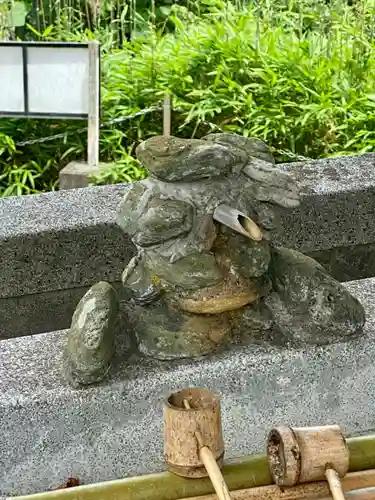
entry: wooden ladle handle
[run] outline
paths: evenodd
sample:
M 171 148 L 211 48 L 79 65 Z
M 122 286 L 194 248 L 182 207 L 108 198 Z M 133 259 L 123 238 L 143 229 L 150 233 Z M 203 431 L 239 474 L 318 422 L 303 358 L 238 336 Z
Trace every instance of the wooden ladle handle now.
M 331 468 L 327 468 L 325 472 L 326 477 L 329 484 L 330 489 L 333 499 L 334 500 L 345 500 L 341 483 L 339 476 L 335 470 Z
M 195 434 L 196 439 L 199 447 L 199 455 L 207 471 L 209 477 L 211 481 L 219 500 L 232 500 L 229 490 L 214 456 L 210 448 L 204 445 L 204 441 L 199 429 L 196 429 Z M 184 399 L 183 402 L 185 409 L 192 409 L 187 399 Z

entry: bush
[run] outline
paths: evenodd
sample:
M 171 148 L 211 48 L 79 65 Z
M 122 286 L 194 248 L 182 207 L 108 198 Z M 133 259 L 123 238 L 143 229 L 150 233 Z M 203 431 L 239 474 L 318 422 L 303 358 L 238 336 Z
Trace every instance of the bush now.
M 375 142 L 374 122 L 375 96 L 373 78 L 375 71 L 374 10 L 371 1 L 362 0 L 349 7 L 343 0 L 331 1 L 327 6 L 324 0 L 287 1 L 277 0 L 263 0 L 245 5 L 217 0 L 210 0 L 204 4 L 204 13 L 173 5 L 164 24 L 156 28 L 144 20 L 142 33 L 131 42 L 126 42 L 121 50 L 113 48 L 110 35 L 103 30 L 98 35 L 102 43 L 103 97 L 103 122 L 137 112 L 160 102 L 166 90 L 172 94 L 175 109 L 172 134 L 184 137 L 199 137 L 211 130 L 224 130 L 262 138 L 273 148 L 278 161 L 287 161 L 301 156 L 315 158 L 373 151 Z M 85 157 L 86 135 L 74 133 L 83 123 L 37 121 L 1 120 L 0 131 L 15 142 L 62 132 L 67 134 L 64 140 L 18 148 L 8 147 L 0 155 L 2 170 L 6 164 L 9 172 L 0 176 L 0 190 L 3 195 L 55 188 L 58 169 L 67 162 Z M 143 139 L 162 132 L 161 112 L 153 112 L 119 124 L 103 127 L 101 133 L 101 161 L 116 162 L 116 167 L 94 182 L 120 182 L 142 178 L 144 171 L 133 157 L 135 146 Z M 13 169 L 36 172 L 34 187 L 29 174 L 20 177 L 27 187 L 7 190 Z M 88 31 L 80 34 L 61 32 L 56 26 L 47 36 L 62 39 L 88 38 L 94 36 Z M 168 33 L 164 28 L 167 22 L 170 27 Z

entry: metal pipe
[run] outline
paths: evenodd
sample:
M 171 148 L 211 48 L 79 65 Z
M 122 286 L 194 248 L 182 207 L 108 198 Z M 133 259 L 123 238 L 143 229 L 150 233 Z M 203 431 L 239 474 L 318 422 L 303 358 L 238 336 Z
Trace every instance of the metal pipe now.
M 236 209 L 224 204 L 220 204 L 222 205 L 217 206 L 214 212 L 213 217 L 216 221 L 247 237 L 256 241 L 261 241 L 263 237 L 262 231 L 256 223 L 249 217 Z

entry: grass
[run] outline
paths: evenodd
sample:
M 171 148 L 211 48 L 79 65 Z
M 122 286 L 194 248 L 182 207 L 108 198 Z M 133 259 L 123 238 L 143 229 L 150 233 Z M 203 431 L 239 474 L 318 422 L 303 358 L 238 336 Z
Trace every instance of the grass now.
M 241 4 L 218 0 L 209 0 L 202 5 L 202 12 L 175 5 L 168 10 L 168 16 L 155 27 L 154 23 L 143 21 L 141 33 L 131 42 L 126 42 L 121 49 L 114 48 L 110 31 L 102 30 L 95 35 L 86 30 L 67 33 L 57 26 L 48 32 L 48 38 L 71 39 L 85 39 L 96 36 L 102 41 L 103 88 L 102 92 L 104 121 L 130 114 L 161 102 L 166 91 L 171 92 L 176 111 L 173 116 L 173 134 L 183 137 L 199 137 L 211 130 L 223 130 L 264 139 L 272 148 L 279 162 L 301 157 L 317 158 L 374 151 L 375 141 L 375 90 L 374 86 L 375 64 L 375 1 L 359 0 L 352 7 L 342 0 L 335 0 L 328 4 L 320 0 L 260 0 L 256 3 Z M 35 121 L 1 120 L 0 125 L 0 166 L 4 172 L 0 176 L 0 192 L 3 196 L 56 188 L 57 172 L 67 161 L 84 158 L 86 135 L 68 134 L 65 140 L 20 148 L 1 145 L 10 139 L 15 142 L 63 131 L 74 132 L 83 123 Z M 101 130 L 101 160 L 117 163 L 95 183 L 132 181 L 144 177 L 145 173 L 134 156 L 135 146 L 141 141 L 162 131 L 161 113 L 152 113 Z

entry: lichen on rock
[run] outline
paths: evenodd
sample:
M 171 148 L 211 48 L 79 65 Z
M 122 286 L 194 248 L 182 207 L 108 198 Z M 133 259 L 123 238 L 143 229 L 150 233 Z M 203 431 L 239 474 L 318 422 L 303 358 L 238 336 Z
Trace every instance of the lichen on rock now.
M 348 338 L 362 331 L 365 321 L 364 309 L 358 300 L 350 294 L 344 286 L 329 275 L 321 265 L 311 258 L 297 251 L 284 248 L 274 248 L 272 252 L 272 261 L 270 273 L 273 284 L 273 293 L 266 298 L 266 303 L 271 311 L 276 325 L 284 335 L 287 341 L 312 344 L 327 344 Z
M 217 143 L 213 144 L 207 141 L 195 139 L 186 140 L 175 137 L 156 136 L 149 139 L 138 146 L 136 152 L 137 156 L 142 163 L 148 170 L 151 176 L 166 182 L 183 182 L 227 175 L 231 173 L 233 167 L 239 163 L 244 165 L 246 161 L 246 154 L 240 150 L 237 150 Z
M 145 307 L 133 306 L 128 310 L 131 323 L 136 333 L 139 349 L 143 354 L 163 360 L 181 358 L 201 357 L 215 351 L 228 342 L 231 327 L 228 314 L 206 315 L 200 316 L 182 311 L 167 299 L 164 295 L 160 300 L 151 305 Z
M 110 369 L 114 348 L 115 339 L 118 332 L 118 313 L 119 305 L 116 292 L 111 285 L 105 282 L 99 282 L 88 290 L 77 306 L 73 316 L 63 356 L 63 370 L 65 378 L 73 385 L 88 385 L 102 380 Z
M 238 343 L 252 342 L 253 334 L 268 330 L 272 326 L 285 333 L 286 340 L 299 339 L 309 343 L 318 343 L 344 337 L 362 328 L 364 319 L 363 311 L 357 301 L 315 263 L 310 260 L 273 248 L 272 238 L 281 230 L 280 209 L 297 207 L 299 203 L 298 187 L 286 172 L 278 168 L 267 145 L 259 139 L 242 137 L 235 134 L 220 133 L 207 135 L 202 140 L 167 137 L 153 137 L 137 147 L 137 155 L 152 177 L 142 182 L 143 188 L 137 188 L 139 195 L 138 203 L 134 203 L 134 195 L 127 195 L 121 210 L 123 220 L 128 220 L 128 233 L 144 256 L 143 278 L 149 274 L 148 282 L 155 278 L 164 292 L 163 298 L 139 310 L 135 328 L 142 351 L 164 359 L 170 356 L 193 357 L 217 348 L 217 343 L 211 344 L 203 330 L 215 318 L 225 317 L 225 334 L 218 334 L 219 341 L 226 344 L 228 335 Z M 260 229 L 263 239 L 256 241 L 239 226 L 239 219 L 226 223 L 235 216 L 249 217 Z M 148 217 L 150 200 L 166 209 L 160 212 L 166 220 L 154 224 Z M 332 289 L 333 302 L 318 303 L 324 290 Z M 191 207 L 192 211 L 189 217 L 187 208 L 177 213 L 173 204 L 176 200 Z M 125 204 L 130 207 L 130 199 L 138 217 L 124 211 Z M 199 326 L 199 334 L 185 324 L 192 324 L 194 316 Z M 216 209 L 223 206 L 221 213 L 220 220 L 215 220 Z M 148 238 L 153 229 L 159 237 Z M 144 323 L 146 316 L 153 326 Z M 225 213 L 225 207 L 230 207 L 231 213 Z M 281 285 L 283 281 L 287 284 L 284 290 Z M 139 280 L 133 287 L 139 287 Z

